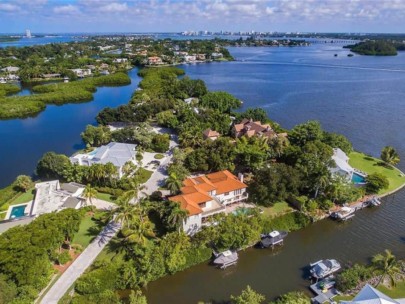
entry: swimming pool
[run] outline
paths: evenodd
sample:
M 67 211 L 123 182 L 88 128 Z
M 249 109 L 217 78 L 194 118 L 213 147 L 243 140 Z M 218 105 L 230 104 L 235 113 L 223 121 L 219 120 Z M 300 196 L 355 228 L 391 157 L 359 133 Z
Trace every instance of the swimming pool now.
M 22 205 L 13 207 L 12 208 L 10 215 L 10 219 L 14 218 L 23 217 L 25 213 L 25 209 L 27 205 Z
M 365 177 L 362 176 L 356 173 L 353 173 L 352 178 L 352 182 L 355 184 L 365 184 L 366 182 Z
M 242 215 L 248 215 L 252 214 L 252 212 L 251 208 L 240 207 L 235 210 L 231 213 L 237 216 Z

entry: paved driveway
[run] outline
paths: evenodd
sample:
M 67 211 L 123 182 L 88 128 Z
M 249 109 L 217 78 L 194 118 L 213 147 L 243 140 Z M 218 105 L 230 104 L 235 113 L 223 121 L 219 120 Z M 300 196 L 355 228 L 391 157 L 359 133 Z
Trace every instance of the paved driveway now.
M 70 287 L 79 277 L 93 262 L 98 255 L 106 245 L 119 230 L 119 224 L 112 222 L 110 222 L 97 237 L 80 255 L 59 278 L 50 289 L 43 298 L 40 303 L 47 304 L 57 304 L 58 302 L 64 295 Z

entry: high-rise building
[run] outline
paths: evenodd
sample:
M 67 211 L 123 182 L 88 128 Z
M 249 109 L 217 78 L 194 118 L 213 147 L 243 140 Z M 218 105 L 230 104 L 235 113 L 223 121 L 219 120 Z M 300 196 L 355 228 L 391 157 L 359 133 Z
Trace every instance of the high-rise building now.
M 26 37 L 29 38 L 31 38 L 32 37 L 31 32 L 29 29 L 26 29 L 25 34 L 26 32 Z

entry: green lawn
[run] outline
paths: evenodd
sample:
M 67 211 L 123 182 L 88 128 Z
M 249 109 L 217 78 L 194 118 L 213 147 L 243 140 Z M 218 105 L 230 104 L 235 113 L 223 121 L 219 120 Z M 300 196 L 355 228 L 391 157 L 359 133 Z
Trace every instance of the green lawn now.
M 34 199 L 34 192 L 35 188 L 30 188 L 32 189 L 27 190 L 27 192 L 23 193 L 15 198 L 15 199 L 10 202 L 9 201 L 9 205 L 14 205 L 23 203 L 28 202 Z
M 115 201 L 115 197 L 113 195 L 106 193 L 98 192 L 96 196 L 98 199 L 114 203 Z
M 368 174 L 376 173 L 380 173 L 384 175 L 388 178 L 390 184 L 388 189 L 382 191 L 378 194 L 383 194 L 393 190 L 399 187 L 405 183 L 405 176 L 401 176 L 401 172 L 397 169 L 390 166 L 386 166 L 380 159 L 374 158 L 358 152 L 353 152 L 348 156 L 350 157 L 349 164 L 353 167 L 362 171 Z
M 275 203 L 272 207 L 262 207 L 260 208 L 264 210 L 264 214 L 269 216 L 274 217 L 293 211 L 293 209 L 289 206 L 287 202 L 277 202 L 279 203 Z
M 148 181 L 151 176 L 153 172 L 145 169 L 141 167 L 141 168 L 138 169 L 137 173 L 139 177 L 139 182 L 142 184 Z
M 0 201 L 0 211 L 7 211 L 8 207 L 12 205 L 15 205 L 24 203 L 33 200 L 34 196 L 34 192 L 35 188 L 32 188 L 28 190 L 24 193 L 13 191 L 11 186 L 5 188 L 0 190 L 1 194 L 0 195 L 0 199 L 3 198 L 3 193 L 4 195 L 4 200 Z
M 92 216 L 88 215 L 86 215 L 82 221 L 78 232 L 74 237 L 72 241 L 72 244 L 79 244 L 84 247 L 83 248 L 87 247 L 90 243 L 99 233 L 102 230 L 103 226 L 100 222 L 94 220 Z
M 377 289 L 388 296 L 394 299 L 405 298 L 405 281 L 403 281 L 397 283 L 396 287 L 392 288 L 388 288 L 382 285 L 380 285 Z M 354 297 L 346 296 L 338 296 L 333 299 L 334 301 L 343 300 L 352 300 L 353 298 Z

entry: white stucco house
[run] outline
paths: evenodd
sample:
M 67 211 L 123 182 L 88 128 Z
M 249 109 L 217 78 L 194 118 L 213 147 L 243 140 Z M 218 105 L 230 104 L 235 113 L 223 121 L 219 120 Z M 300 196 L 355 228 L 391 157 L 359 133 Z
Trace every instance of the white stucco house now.
M 328 168 L 332 175 L 336 175 L 337 174 L 341 175 L 345 177 L 349 180 L 353 180 L 352 179 L 355 169 L 349 165 L 349 157 L 339 148 L 334 148 L 333 150 L 333 154 L 332 158 L 335 163 L 335 167 Z
M 384 294 L 371 286 L 372 285 L 366 284 L 361 290 L 352 301 L 340 301 L 340 304 L 405 304 L 405 299 L 393 299 Z
M 235 176 L 227 170 L 217 172 L 186 179 L 183 182 L 184 187 L 181 188 L 181 194 L 169 198 L 169 200 L 180 203 L 181 208 L 187 210 L 189 215 L 187 219 L 183 224 L 183 228 L 186 233 L 191 235 L 200 230 L 207 218 L 215 214 L 225 212 L 227 207 L 244 202 L 248 197 L 247 190 L 247 185 L 243 183 L 243 174 L 238 177 Z
M 92 72 L 90 68 L 84 69 L 80 69 L 81 68 L 77 69 L 71 69 L 71 70 L 77 77 L 81 78 L 85 77 L 93 75 L 92 74 Z
M 90 166 L 97 163 L 102 164 L 112 163 L 117 169 L 118 175 L 120 179 L 123 175 L 122 168 L 128 161 L 135 161 L 136 151 L 136 145 L 123 143 L 111 142 L 111 143 L 97 148 L 91 152 L 86 154 L 77 154 L 69 158 L 73 164 L 78 164 L 84 166 Z

